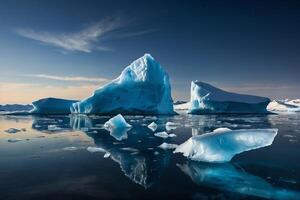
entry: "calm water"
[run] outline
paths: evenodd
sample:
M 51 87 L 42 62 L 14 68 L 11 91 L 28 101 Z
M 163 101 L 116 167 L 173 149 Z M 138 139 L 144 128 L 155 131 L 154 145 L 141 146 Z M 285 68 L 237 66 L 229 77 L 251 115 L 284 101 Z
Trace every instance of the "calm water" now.
M 300 199 L 300 114 L 259 116 L 253 115 L 220 115 L 194 116 L 182 114 L 174 117 L 136 116 L 129 116 L 125 117 L 128 122 L 133 125 L 133 129 L 111 133 L 103 129 L 103 125 L 110 117 L 88 116 L 0 116 L 0 199 L 134 199 L 254 199 L 259 198 Z M 209 132 L 219 127 L 227 127 L 233 129 L 266 128 L 278 128 L 279 132 L 271 146 L 237 155 L 230 163 L 220 164 L 212 164 L 189 161 L 181 155 L 173 154 L 171 150 L 164 150 L 157 147 L 164 142 L 180 144 L 193 135 Z M 156 132 L 165 130 L 165 123 L 169 121 L 179 123 L 176 129 L 168 132 L 177 134 L 177 137 L 165 139 L 155 137 L 153 132 L 146 126 L 153 121 L 160 125 Z M 100 147 L 110 153 L 110 157 L 104 158 L 104 152 L 88 152 L 87 147 Z M 10 128 L 23 129 L 19 132 L 15 133 L 4 132 Z

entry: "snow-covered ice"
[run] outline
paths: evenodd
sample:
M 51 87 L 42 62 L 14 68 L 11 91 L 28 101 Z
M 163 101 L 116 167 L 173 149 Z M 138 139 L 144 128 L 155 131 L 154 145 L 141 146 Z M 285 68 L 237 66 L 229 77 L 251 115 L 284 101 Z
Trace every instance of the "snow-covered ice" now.
M 34 107 L 30 112 L 30 113 L 43 114 L 67 114 L 71 113 L 71 110 L 70 110 L 73 103 L 78 102 L 75 100 L 71 100 L 55 98 L 45 98 L 32 102 L 33 107 Z
M 278 113 L 287 113 L 300 112 L 300 103 L 298 103 L 298 99 L 296 100 L 288 100 L 286 101 L 274 100 L 268 104 L 267 109 L 268 111 Z
M 104 127 L 110 129 L 127 128 L 131 128 L 132 126 L 126 122 L 126 121 L 122 115 L 120 114 L 117 115 L 107 121 L 104 125 Z
M 96 90 L 93 95 L 79 102 L 73 104 L 72 109 L 72 113 L 86 113 L 109 114 L 115 114 L 119 113 L 124 114 L 175 114 L 173 107 L 173 101 L 171 95 L 171 88 L 168 75 L 154 58 L 149 54 L 145 54 L 144 56 L 136 60 L 124 69 L 119 77 L 102 87 Z
M 152 122 L 152 123 L 147 126 L 147 127 L 153 131 L 155 131 L 157 128 L 158 127 L 156 123 L 154 122 Z
M 266 107 L 270 101 L 269 98 L 250 95 L 240 94 L 225 91 L 203 82 L 196 81 L 192 81 L 191 86 L 191 93 L 190 108 L 189 112 L 193 114 L 210 113 L 267 113 Z
M 183 153 L 184 156 L 192 160 L 198 161 L 211 162 L 227 162 L 231 160 L 233 156 L 242 152 L 251 150 L 271 145 L 276 135 L 277 135 L 278 129 L 247 129 L 233 130 L 222 128 L 206 134 L 194 136 L 189 139 L 175 149 L 174 153 Z
M 168 134 L 168 133 L 164 131 L 162 132 L 158 132 L 154 134 L 155 136 L 163 138 L 173 137 L 177 137 L 176 136 L 175 134 Z
M 174 149 L 178 147 L 178 146 L 179 145 L 175 144 L 166 143 L 165 142 L 160 145 L 158 147 L 165 150 L 170 149 Z

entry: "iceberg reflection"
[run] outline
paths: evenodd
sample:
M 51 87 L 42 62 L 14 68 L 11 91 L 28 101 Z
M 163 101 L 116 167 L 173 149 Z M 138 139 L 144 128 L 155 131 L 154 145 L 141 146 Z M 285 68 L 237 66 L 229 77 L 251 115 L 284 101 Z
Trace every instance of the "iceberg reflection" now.
M 205 186 L 225 191 L 263 198 L 274 199 L 300 199 L 300 192 L 278 188 L 273 187 L 272 185 L 265 180 L 257 176 L 248 173 L 241 168 L 239 168 L 229 163 L 221 164 L 214 164 L 202 163 L 190 161 L 184 164 L 177 164 L 178 167 L 187 175 L 192 179 L 192 181 L 198 185 Z

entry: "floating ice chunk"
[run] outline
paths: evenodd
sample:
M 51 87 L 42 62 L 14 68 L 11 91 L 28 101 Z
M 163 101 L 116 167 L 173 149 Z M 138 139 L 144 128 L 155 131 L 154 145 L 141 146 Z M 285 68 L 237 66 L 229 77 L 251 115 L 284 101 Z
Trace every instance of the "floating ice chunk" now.
M 189 112 L 193 114 L 210 113 L 267 113 L 266 107 L 270 101 L 270 98 L 256 96 L 233 93 L 222 90 L 211 85 L 206 83 L 197 81 L 191 83 L 191 95 L 190 108 Z
M 48 130 L 50 131 L 54 131 L 61 130 L 61 128 L 56 125 L 48 125 Z
M 62 148 L 64 149 L 62 150 L 69 151 L 74 151 L 78 150 L 78 148 L 73 146 L 69 147 Z
M 8 142 L 14 143 L 17 142 L 22 141 L 22 139 L 18 138 L 12 138 L 8 139 Z
M 87 151 L 91 152 L 89 153 L 101 152 L 105 152 L 106 154 L 106 152 L 103 148 L 97 147 L 87 147 Z
M 43 99 L 42 99 L 32 102 L 33 107 L 34 107 L 30 112 L 30 113 L 45 114 L 67 114 L 71 113 L 71 108 L 72 104 L 77 102 L 79 101 L 74 100 L 70 100 L 55 98 L 45 98 Z
M 160 145 L 158 147 L 165 150 L 170 149 L 174 149 L 178 147 L 178 146 L 179 145 L 175 144 L 166 143 L 165 142 Z
M 106 152 L 103 157 L 106 158 L 110 157 L 111 154 L 108 152 Z
M 171 95 L 171 88 L 168 75 L 157 61 L 149 54 L 145 54 L 144 56 L 136 60 L 124 69 L 119 77 L 102 87 L 94 91 L 93 95 L 77 103 L 73 103 L 72 110 L 73 113 L 86 113 L 115 114 L 119 113 L 124 114 L 175 114 L 173 107 L 173 101 Z
M 173 130 L 176 129 L 179 124 L 172 122 L 167 122 L 165 126 L 167 131 Z
M 152 122 L 152 123 L 147 126 L 147 127 L 153 131 L 155 131 L 157 128 L 158 127 L 156 123 L 154 122 Z
M 21 130 L 14 128 L 10 128 L 6 130 L 5 131 L 5 132 L 9 133 L 13 134 L 11 133 L 16 133 L 21 131 Z
M 122 128 L 131 128 L 132 126 L 126 122 L 122 115 L 120 114 L 119 114 L 114 117 L 108 120 L 104 125 L 105 128 L 113 129 Z
M 176 136 L 175 134 L 168 134 L 168 133 L 164 131 L 162 132 L 158 132 L 154 134 L 155 136 L 163 138 L 173 137 L 177 137 Z
M 271 145 L 276 135 L 277 135 L 278 129 L 250 129 L 232 130 L 228 130 L 224 129 L 218 129 L 214 132 L 209 133 L 201 135 L 194 136 L 189 139 L 175 149 L 174 153 L 183 153 L 184 156 L 190 159 L 198 161 L 211 162 L 227 162 L 231 160 L 234 155 L 247 151 Z

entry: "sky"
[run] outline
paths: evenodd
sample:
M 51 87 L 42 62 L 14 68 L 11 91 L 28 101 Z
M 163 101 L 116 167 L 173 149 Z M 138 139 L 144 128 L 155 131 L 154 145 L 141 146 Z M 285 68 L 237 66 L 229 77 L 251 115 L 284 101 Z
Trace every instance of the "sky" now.
M 163 67 L 169 74 L 172 86 L 172 95 L 174 100 L 188 100 L 190 96 L 190 81 L 195 80 L 207 82 L 226 90 L 234 92 L 266 96 L 273 99 L 300 98 L 300 1 L 256 1 L 252 0 L 228 1 L 172 1 L 154 0 L 148 1 L 138 0 L 74 1 L 40 0 L 30 1 L 2 0 L 0 6 L 0 104 L 23 103 L 30 103 L 34 100 L 50 96 L 55 97 L 73 99 L 81 99 L 91 95 L 93 90 L 116 78 L 126 66 L 146 53 L 150 53 Z

